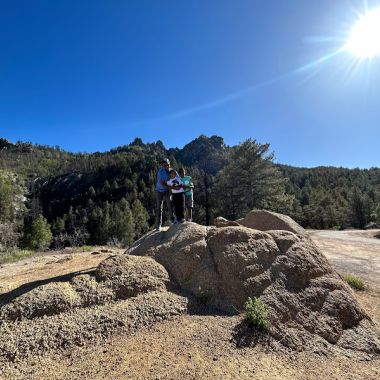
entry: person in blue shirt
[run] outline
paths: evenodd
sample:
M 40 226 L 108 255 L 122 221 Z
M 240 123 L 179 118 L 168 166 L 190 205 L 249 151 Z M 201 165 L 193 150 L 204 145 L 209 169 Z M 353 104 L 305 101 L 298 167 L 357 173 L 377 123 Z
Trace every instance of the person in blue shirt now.
M 173 214 L 170 190 L 166 183 L 171 179 L 169 174 L 170 170 L 170 161 L 166 157 L 161 163 L 161 167 L 157 173 L 156 196 L 156 230 L 159 231 L 161 230 L 162 220 L 163 204 L 165 200 L 167 206 L 169 214 L 170 221 L 173 222 Z

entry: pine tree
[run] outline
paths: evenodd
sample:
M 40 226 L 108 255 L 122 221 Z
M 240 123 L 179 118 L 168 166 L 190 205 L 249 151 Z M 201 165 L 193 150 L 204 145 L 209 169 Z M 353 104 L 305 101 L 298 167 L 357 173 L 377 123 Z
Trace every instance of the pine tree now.
M 105 244 L 108 232 L 105 230 L 103 222 L 103 209 L 99 206 L 95 206 L 91 211 L 89 216 L 89 220 L 87 225 L 90 236 L 90 242 L 93 244 Z
M 111 187 L 108 180 L 104 180 L 106 181 L 104 182 L 102 190 L 103 190 L 103 193 L 108 194 L 106 195 L 110 194 L 111 190 Z
M 88 190 L 88 196 L 91 198 L 95 198 L 96 196 L 96 192 L 94 187 L 92 186 L 90 186 Z
M 128 203 L 124 198 L 121 201 L 113 205 L 111 209 L 111 214 L 110 225 L 108 233 L 108 240 L 115 244 L 120 244 L 125 247 L 130 245 L 134 241 L 135 233 L 135 225 L 132 213 Z
M 0 176 L 0 221 L 5 221 L 12 220 L 14 212 L 13 207 L 14 209 L 13 200 L 13 193 L 11 180 L 7 178 L 1 178 Z
M 50 226 L 45 218 L 40 214 L 32 223 L 26 226 L 22 240 L 24 247 L 31 249 L 36 249 L 43 250 L 47 249 L 50 245 L 52 241 L 52 234 L 50 228 Z
M 372 215 L 371 217 L 374 222 L 379 225 L 380 225 L 380 203 L 378 204 L 377 204 L 373 211 Z
M 135 239 L 137 239 L 143 235 L 147 232 L 148 232 L 149 228 L 148 219 L 149 221 L 149 215 L 146 210 L 142 204 L 140 200 L 137 199 L 133 202 L 132 207 L 132 213 L 135 226 Z
M 64 231 L 65 229 L 65 222 L 63 218 L 57 217 L 52 224 L 52 226 L 51 228 L 54 234 L 55 235 L 56 235 Z
M 218 181 L 217 186 L 222 205 L 225 209 L 224 215 L 232 214 L 235 218 L 241 216 L 248 211 L 254 208 L 276 210 L 279 208 L 284 208 L 288 202 L 291 209 L 292 200 L 285 195 L 285 179 L 280 171 L 273 164 L 274 154 L 269 152 L 269 144 L 258 144 L 255 140 L 249 139 L 238 145 L 232 148 L 228 156 L 228 163 L 222 170 L 218 176 Z
M 351 216 L 352 226 L 359 228 L 363 228 L 370 222 L 371 216 L 371 201 L 369 197 L 361 192 L 358 188 L 354 188 L 351 199 Z

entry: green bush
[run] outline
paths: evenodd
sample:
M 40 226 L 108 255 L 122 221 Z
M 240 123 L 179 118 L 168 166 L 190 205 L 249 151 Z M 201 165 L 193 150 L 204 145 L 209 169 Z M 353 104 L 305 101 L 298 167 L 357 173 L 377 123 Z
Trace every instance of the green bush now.
M 244 305 L 244 309 L 246 314 L 246 318 L 251 326 L 256 327 L 262 330 L 267 330 L 269 326 L 268 311 L 264 303 L 259 299 L 255 297 L 249 297 L 247 301 L 246 301 Z
M 344 279 L 353 289 L 360 290 L 360 291 L 364 290 L 366 286 L 364 282 L 360 277 L 350 274 L 348 274 Z
M 40 214 L 33 222 L 25 227 L 24 235 L 22 239 L 22 243 L 25 248 L 35 250 L 46 250 L 50 245 L 53 239 L 51 229 L 50 231 L 50 226 L 45 218 Z

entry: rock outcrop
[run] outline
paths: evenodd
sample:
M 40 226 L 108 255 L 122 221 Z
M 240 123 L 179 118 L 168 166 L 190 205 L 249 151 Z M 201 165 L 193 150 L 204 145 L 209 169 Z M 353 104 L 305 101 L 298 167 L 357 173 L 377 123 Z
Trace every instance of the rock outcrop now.
M 229 220 L 223 217 L 220 216 L 214 219 L 214 221 L 215 226 L 218 227 L 236 226 L 240 226 L 240 224 L 238 222 Z
M 292 232 L 296 234 L 305 235 L 305 230 L 297 223 L 293 219 L 286 215 L 281 214 L 265 210 L 252 210 L 243 218 L 236 221 L 240 224 L 247 227 L 263 231 L 272 230 L 283 230 Z
M 164 266 L 183 290 L 191 293 L 195 296 L 206 293 L 210 303 L 227 311 L 241 310 L 248 297 L 260 297 L 270 311 L 271 335 L 288 346 L 297 349 L 316 339 L 338 345 L 344 345 L 346 341 L 350 341 L 351 347 L 368 352 L 380 351 L 380 341 L 368 316 L 355 298 L 350 288 L 341 279 L 323 255 L 295 222 L 291 221 L 285 226 L 299 233 L 283 230 L 274 230 L 262 231 L 241 226 L 233 226 L 219 228 L 201 226 L 194 223 L 186 223 L 173 226 L 167 230 L 148 234 L 135 243 L 128 252 L 131 255 L 150 256 Z M 361 331 L 371 331 L 359 342 L 354 338 Z M 261 227 L 267 230 L 268 222 L 264 222 Z M 279 218 L 278 225 L 284 225 L 285 221 Z
M 40 285 L 33 283 L 26 287 L 0 297 L 0 357 L 12 360 L 30 353 L 41 353 L 45 350 L 61 348 L 105 338 L 118 331 L 130 333 L 141 327 L 196 309 L 194 300 L 205 301 L 225 313 L 236 313 L 241 311 L 248 297 L 260 297 L 269 311 L 271 338 L 295 350 L 333 347 L 341 350 L 360 351 L 366 355 L 380 354 L 379 333 L 347 284 L 343 282 L 324 256 L 295 222 L 278 214 L 268 213 L 261 224 L 254 220 L 259 213 L 253 212 L 244 219 L 246 224 L 255 225 L 256 229 L 240 225 L 220 227 L 209 227 L 187 222 L 175 225 L 163 231 L 149 233 L 137 241 L 126 254 L 109 257 L 90 273 L 74 275 L 69 279 L 63 278 Z

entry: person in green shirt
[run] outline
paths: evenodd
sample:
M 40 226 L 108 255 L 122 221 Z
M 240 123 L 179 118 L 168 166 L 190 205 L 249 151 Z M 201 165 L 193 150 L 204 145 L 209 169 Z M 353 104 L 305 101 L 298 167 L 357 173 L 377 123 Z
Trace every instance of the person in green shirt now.
M 183 186 L 185 198 L 185 205 L 187 212 L 187 220 L 191 222 L 192 222 L 193 202 L 193 189 L 194 187 L 191 176 L 186 176 L 186 174 L 185 170 L 182 166 L 178 171 L 180 178 L 181 176 L 181 181 L 183 182 Z

